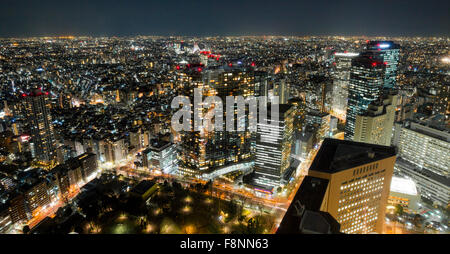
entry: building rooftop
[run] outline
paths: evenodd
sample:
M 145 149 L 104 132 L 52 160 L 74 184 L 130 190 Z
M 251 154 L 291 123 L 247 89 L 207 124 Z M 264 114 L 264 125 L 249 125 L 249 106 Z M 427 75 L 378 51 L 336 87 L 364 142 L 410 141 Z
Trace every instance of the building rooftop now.
M 392 41 L 369 41 L 367 44 L 367 49 L 371 50 L 375 50 L 382 49 L 380 50 L 387 49 L 399 49 L 399 45 L 395 43 Z
M 325 212 L 320 211 L 321 206 L 328 186 L 329 180 L 308 176 L 306 176 L 303 181 L 285 215 L 284 216 L 276 233 L 281 234 L 310 233 L 338 233 L 340 228 L 339 224 L 332 216 Z
M 385 68 L 386 64 L 379 59 L 378 59 L 376 55 L 374 55 L 370 52 L 364 52 L 366 53 L 360 55 L 357 57 L 353 58 L 352 62 L 352 66 L 360 66 L 366 68 Z
M 439 125 L 439 123 L 434 122 L 430 119 L 428 119 L 420 122 L 416 122 L 412 121 L 409 126 L 405 126 L 405 128 L 409 129 L 416 132 L 438 139 L 448 142 L 450 142 L 450 130 L 444 125 Z
M 43 95 L 47 95 L 49 94 L 48 92 L 44 92 L 39 88 L 35 89 L 34 88 L 31 92 L 27 93 L 23 93 L 22 96 L 22 97 L 26 97 L 30 96 L 31 97 L 35 97 Z
M 394 176 L 393 175 L 391 182 L 390 191 L 393 192 L 405 194 L 410 195 L 414 195 L 412 196 L 418 195 L 417 188 L 415 182 L 411 179 Z
M 172 145 L 172 143 L 161 139 L 153 139 L 150 141 L 150 145 L 146 150 L 146 152 L 151 151 L 158 151 L 158 152 L 163 150 L 171 145 Z
M 318 171 L 328 173 L 335 173 L 350 168 L 355 167 L 383 159 L 391 157 L 396 155 L 396 148 L 394 147 L 371 144 L 344 140 L 326 138 L 323 142 L 316 156 L 309 169 L 310 170 Z
M 450 186 L 450 178 L 437 174 L 425 168 L 420 168 L 414 164 L 411 163 L 407 161 L 400 157 L 398 157 L 396 161 L 396 165 L 401 165 L 408 168 L 413 171 L 417 173 L 438 183 L 446 186 Z

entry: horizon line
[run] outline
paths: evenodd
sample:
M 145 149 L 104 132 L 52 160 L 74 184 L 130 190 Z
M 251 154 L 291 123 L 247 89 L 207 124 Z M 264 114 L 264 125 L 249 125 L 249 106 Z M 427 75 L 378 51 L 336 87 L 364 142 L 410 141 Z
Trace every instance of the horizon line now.
M 4 37 L 0 36 L 0 40 L 9 39 L 43 39 L 47 38 L 62 39 L 89 38 L 116 38 L 139 37 L 174 37 L 197 38 L 216 38 L 224 37 L 222 38 L 233 37 L 276 37 L 282 37 L 287 38 L 292 37 L 296 38 L 309 37 L 316 37 L 320 38 L 325 37 L 338 37 L 351 38 L 355 37 L 368 38 L 440 38 L 440 39 L 444 38 L 450 39 L 450 35 L 446 36 L 441 35 L 439 36 L 435 36 L 427 35 L 429 36 L 411 35 L 406 36 L 394 35 L 396 36 L 388 35 L 324 35 L 273 35 L 269 34 L 263 35 L 145 35 L 142 34 L 138 35 L 48 35 L 26 36 L 20 36 Z

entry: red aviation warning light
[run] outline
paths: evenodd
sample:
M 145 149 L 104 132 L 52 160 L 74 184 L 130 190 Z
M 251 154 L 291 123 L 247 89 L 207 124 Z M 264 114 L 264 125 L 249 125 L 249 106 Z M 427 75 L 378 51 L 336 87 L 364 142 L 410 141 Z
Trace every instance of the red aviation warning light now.
M 377 65 L 377 63 L 376 62 L 372 62 L 372 67 L 376 67 Z
M 31 138 L 32 137 L 26 134 L 24 134 L 20 136 L 20 141 L 23 142 L 28 142 Z
M 176 67 L 177 70 L 180 70 L 180 66 L 178 64 Z
M 256 65 L 255 62 L 252 62 L 251 65 L 253 67 L 257 66 Z
M 232 63 L 229 63 L 228 66 L 231 67 L 232 67 Z
M 203 70 L 201 69 L 203 68 L 199 67 L 197 69 L 198 72 L 201 72 Z

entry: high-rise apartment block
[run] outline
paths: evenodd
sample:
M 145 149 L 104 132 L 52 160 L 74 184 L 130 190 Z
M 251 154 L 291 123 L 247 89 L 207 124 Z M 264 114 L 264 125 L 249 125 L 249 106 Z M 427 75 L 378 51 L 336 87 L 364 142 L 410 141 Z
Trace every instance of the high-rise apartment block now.
M 39 160 L 45 162 L 50 162 L 56 160 L 56 142 L 54 134 L 50 112 L 50 101 L 48 97 L 49 92 L 43 92 L 39 89 L 37 89 L 27 94 L 22 94 L 24 101 L 25 116 L 28 124 L 34 149 L 34 156 Z

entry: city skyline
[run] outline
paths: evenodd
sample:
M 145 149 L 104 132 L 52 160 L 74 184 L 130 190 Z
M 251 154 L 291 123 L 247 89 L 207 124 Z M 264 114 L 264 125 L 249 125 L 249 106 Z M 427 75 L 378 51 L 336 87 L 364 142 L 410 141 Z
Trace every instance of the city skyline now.
M 224 1 L 155 1 L 133 0 L 62 1 L 2 0 L 0 19 L 0 234 L 46 235 L 145 234 L 147 239 L 159 239 L 152 234 L 182 234 L 166 248 L 204 248 L 210 251 L 225 248 L 265 249 L 274 247 L 271 237 L 282 234 L 297 235 L 294 240 L 306 234 L 450 234 L 450 38 L 449 1 L 355 1 L 234 0 Z M 210 234 L 224 241 L 198 241 L 197 234 Z

